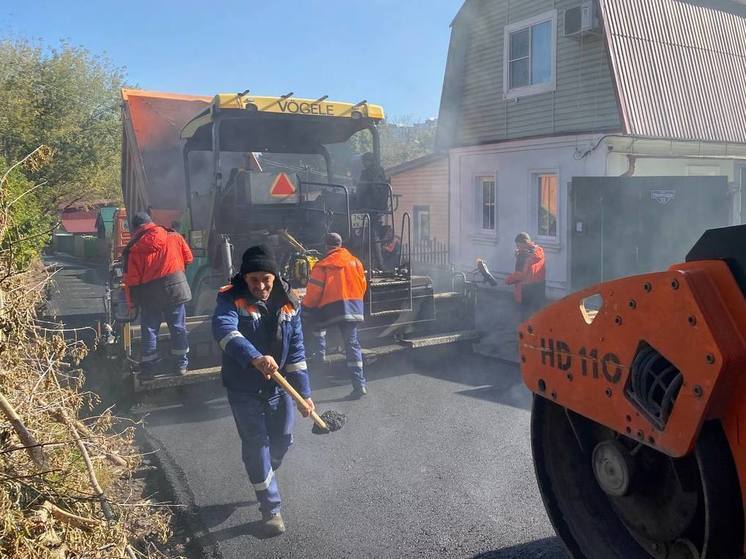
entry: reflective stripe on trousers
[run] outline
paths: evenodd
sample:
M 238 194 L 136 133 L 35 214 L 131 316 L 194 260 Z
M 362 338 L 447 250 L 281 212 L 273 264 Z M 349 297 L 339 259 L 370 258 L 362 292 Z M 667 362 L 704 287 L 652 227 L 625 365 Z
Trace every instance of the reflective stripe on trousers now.
M 363 359 L 357 331 L 358 322 L 339 322 L 338 326 L 344 342 L 346 357 L 346 365 L 350 375 L 352 383 L 355 388 L 361 388 L 366 387 L 367 383 L 364 373 L 363 366 Z M 320 330 L 316 329 L 305 339 L 306 353 L 310 358 L 323 359 L 326 353 L 326 330 Z
M 228 399 L 241 441 L 242 458 L 250 482 L 255 492 L 261 513 L 275 513 L 281 510 L 281 499 L 278 483 L 271 464 L 271 460 L 281 461 L 293 442 L 292 431 L 295 409 L 290 396 L 284 392 L 276 394 L 268 398 L 259 394 L 239 392 L 228 390 Z
M 185 367 L 189 364 L 187 355 L 189 350 L 186 322 L 185 305 L 181 304 L 176 306 L 156 310 L 145 307 L 141 307 L 140 311 L 141 331 L 141 370 L 147 370 L 153 367 L 158 358 L 157 339 L 162 322 L 165 321 L 169 329 L 171 344 L 171 353 L 176 358 L 178 366 Z

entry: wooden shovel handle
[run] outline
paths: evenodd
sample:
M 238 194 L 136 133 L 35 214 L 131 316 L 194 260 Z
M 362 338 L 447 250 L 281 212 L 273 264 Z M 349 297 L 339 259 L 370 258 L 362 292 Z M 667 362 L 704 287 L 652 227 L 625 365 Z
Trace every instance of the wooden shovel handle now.
M 275 371 L 270 373 L 271 378 L 290 394 L 293 399 L 299 404 L 307 409 L 309 404 L 305 400 L 284 377 L 277 371 Z M 311 411 L 310 416 L 319 428 L 328 431 L 329 429 L 327 425 L 324 421 L 315 411 Z

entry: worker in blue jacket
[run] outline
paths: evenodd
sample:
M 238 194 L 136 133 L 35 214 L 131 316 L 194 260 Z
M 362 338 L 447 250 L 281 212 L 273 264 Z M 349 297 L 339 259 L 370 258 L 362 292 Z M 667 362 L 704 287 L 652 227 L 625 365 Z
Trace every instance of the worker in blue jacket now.
M 275 472 L 293 441 L 292 432 L 294 413 L 292 398 L 270 378 L 269 373 L 279 370 L 303 397 L 306 405 L 297 407 L 304 417 L 314 410 L 306 364 L 299 310 L 300 304 L 296 296 L 279 276 L 277 263 L 270 249 L 264 246 L 255 246 L 245 250 L 239 272 L 229 285 L 220 289 L 212 321 L 213 336 L 222 349 L 222 379 L 242 444 L 242 457 L 249 478 L 254 488 L 262 515 L 262 526 L 267 536 L 279 535 L 286 530 L 280 511 L 281 500 Z

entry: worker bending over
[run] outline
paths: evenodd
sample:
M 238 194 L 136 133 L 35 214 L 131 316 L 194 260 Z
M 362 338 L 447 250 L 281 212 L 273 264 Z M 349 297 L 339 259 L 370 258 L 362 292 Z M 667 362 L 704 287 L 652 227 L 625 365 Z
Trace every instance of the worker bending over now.
M 367 285 L 364 268 L 361 262 L 342 246 L 342 239 L 338 233 L 330 233 L 325 236 L 326 256 L 314 266 L 307 287 L 307 291 L 303 301 L 303 315 L 311 331 L 311 335 L 308 341 L 310 355 L 318 359 L 324 359 L 326 350 L 326 327 L 338 325 L 344 341 L 348 368 L 353 386 L 352 398 L 359 398 L 367 394 L 367 384 L 364 374 L 361 348 L 358 338 L 357 325 L 364 320 L 363 300 Z
M 275 474 L 293 441 L 292 432 L 294 412 L 291 396 L 271 379 L 269 373 L 280 370 L 306 401 L 306 407 L 297 406 L 304 417 L 316 408 L 312 400 L 306 363 L 297 297 L 279 276 L 277 263 L 270 249 L 264 246 L 255 246 L 245 250 L 239 272 L 228 286 L 221 288 L 212 320 L 213 336 L 222 349 L 222 377 L 242 445 L 242 458 L 249 478 L 254 488 L 262 516 L 263 531 L 269 536 L 279 535 L 286 530 L 281 514 L 281 499 Z

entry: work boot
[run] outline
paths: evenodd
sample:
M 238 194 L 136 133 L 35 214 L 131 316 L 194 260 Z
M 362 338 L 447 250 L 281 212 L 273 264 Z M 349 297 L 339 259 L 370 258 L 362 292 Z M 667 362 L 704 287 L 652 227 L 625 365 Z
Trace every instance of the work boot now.
M 354 387 L 352 393 L 350 394 L 350 398 L 355 400 L 360 399 L 367 395 L 368 393 L 367 389 L 364 385 L 360 387 Z
M 262 518 L 262 530 L 267 537 L 272 537 L 280 535 L 286 531 L 284 522 L 280 513 L 263 513 Z

